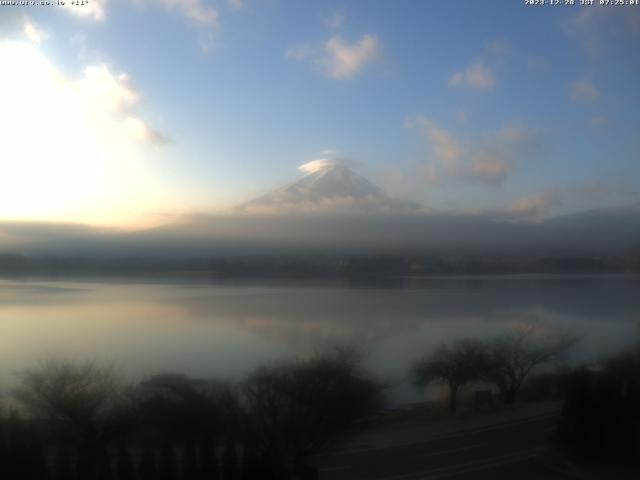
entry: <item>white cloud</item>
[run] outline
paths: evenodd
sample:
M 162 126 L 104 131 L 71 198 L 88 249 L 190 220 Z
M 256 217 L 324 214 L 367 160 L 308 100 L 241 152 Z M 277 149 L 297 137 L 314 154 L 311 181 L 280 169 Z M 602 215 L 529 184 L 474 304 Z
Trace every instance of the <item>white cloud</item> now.
M 600 95 L 600 91 L 592 82 L 586 81 L 576 81 L 571 84 L 570 89 L 570 96 L 572 100 L 577 101 L 590 102 L 594 102 L 599 99 Z
M 370 35 L 364 35 L 357 43 L 349 44 L 338 37 L 334 37 L 328 40 L 325 45 L 327 56 L 319 61 L 327 74 L 333 78 L 340 79 L 350 77 L 362 70 L 367 64 L 376 59 L 379 55 L 379 42 L 376 36 Z
M 57 67 L 33 44 L 13 42 L 0 42 L 0 62 L 3 66 L 3 87 L 0 91 L 2 110 L 0 117 L 0 131 L 9 132 L 0 144 L 0 158 L 4 158 L 2 175 L 3 187 L 0 191 L 0 216 L 6 218 L 31 218 L 86 221 L 101 223 L 119 221 L 130 216 L 133 211 L 165 198 L 165 192 L 157 189 L 156 179 L 144 164 L 145 160 L 123 127 L 128 117 L 138 118 L 138 141 L 148 142 L 153 140 L 142 136 L 144 122 L 137 117 L 140 95 L 132 86 L 126 75 L 113 73 L 107 65 L 89 65 L 79 78 L 70 77 Z
M 533 132 L 521 125 L 514 124 L 508 125 L 476 144 L 464 145 L 449 131 L 439 126 L 432 120 L 421 115 L 408 121 L 407 126 L 416 130 L 425 137 L 432 153 L 432 159 L 420 167 L 420 171 L 429 182 L 434 183 L 451 180 L 492 185 L 500 185 L 506 180 L 516 167 L 520 159 L 531 155 L 535 144 Z
M 497 83 L 495 70 L 502 65 L 512 55 L 513 50 L 510 44 L 504 39 L 497 39 L 486 43 L 483 55 L 465 69 L 454 73 L 450 77 L 448 83 L 450 87 L 460 87 L 468 90 L 483 91 L 493 89 Z
M 333 149 L 325 149 L 320 152 L 320 158 L 308 162 L 298 167 L 298 170 L 306 174 L 309 173 L 313 173 L 333 166 L 340 165 L 351 168 L 358 168 L 358 162 L 343 156 L 339 150 Z
M 361 71 L 380 56 L 380 42 L 375 35 L 363 35 L 357 42 L 349 44 L 340 37 L 335 36 L 326 41 L 321 47 L 313 47 L 306 44 L 287 48 L 286 57 L 299 61 L 311 60 L 324 75 L 338 80 L 352 77 Z
M 138 102 L 139 96 L 137 92 L 132 86 L 127 75 L 123 73 L 117 74 L 113 74 L 107 65 L 104 64 L 100 65 L 93 65 L 87 66 L 84 70 L 84 77 L 76 82 L 77 88 L 83 96 L 88 99 L 88 104 L 99 110 L 105 110 L 111 112 L 121 112 L 132 106 Z
M 92 65 L 85 68 L 83 77 L 75 83 L 76 90 L 86 99 L 86 105 L 95 112 L 108 112 L 124 115 L 121 123 L 124 131 L 133 139 L 137 141 L 157 144 L 166 142 L 166 138 L 158 132 L 148 126 L 138 117 L 131 115 L 132 108 L 139 102 L 140 98 L 139 94 L 131 84 L 128 76 L 124 73 L 116 74 L 112 73 L 106 64 Z
M 495 75 L 490 67 L 487 66 L 484 62 L 480 61 L 470 66 L 464 71 L 454 73 L 449 80 L 449 85 L 455 87 L 461 87 L 473 90 L 488 90 L 493 88 L 496 84 L 496 80 Z
M 60 7 L 70 14 L 98 21 L 103 21 L 105 18 L 107 0 L 90 0 L 82 5 L 74 4 L 72 5 L 71 1 L 66 1 L 65 4 Z
M 139 103 L 140 95 L 132 85 L 127 75 L 123 73 L 117 74 L 112 73 L 106 64 L 92 65 L 85 68 L 83 77 L 75 83 L 76 90 L 86 100 L 86 104 L 92 111 L 97 113 L 108 112 L 118 114 L 123 116 L 121 123 L 126 133 L 133 139 L 141 142 L 156 143 L 166 143 L 166 138 L 158 132 L 145 124 L 141 119 L 131 114 L 133 108 Z
M 139 118 L 132 116 L 127 116 L 122 123 L 122 126 L 125 132 L 134 140 L 145 143 L 160 144 L 168 143 L 166 137 L 157 131 L 151 128 Z
M 447 164 L 455 164 L 459 162 L 465 154 L 463 149 L 453 135 L 438 126 L 431 119 L 421 116 L 419 116 L 407 122 L 407 126 L 418 129 L 427 139 L 430 144 L 435 157 L 441 162 Z
M 460 171 L 460 176 L 471 180 L 475 180 L 489 184 L 502 184 L 506 179 L 508 175 L 514 168 L 514 163 L 508 154 L 501 152 L 488 152 L 484 151 L 473 155 L 468 165 Z
M 324 158 L 311 161 L 299 166 L 298 169 L 302 172 L 306 174 L 318 172 L 333 166 L 341 164 L 338 160 Z
M 32 42 L 39 44 L 43 40 L 49 38 L 48 33 L 43 30 L 38 26 L 29 18 L 25 16 L 23 28 L 23 32 L 28 39 Z

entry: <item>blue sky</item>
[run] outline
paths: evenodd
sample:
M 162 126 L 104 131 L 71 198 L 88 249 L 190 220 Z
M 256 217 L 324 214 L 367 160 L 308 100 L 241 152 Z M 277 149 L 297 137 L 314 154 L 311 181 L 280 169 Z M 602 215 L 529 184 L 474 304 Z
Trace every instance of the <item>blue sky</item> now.
M 527 219 L 639 202 L 640 140 L 638 136 L 640 7 L 526 6 L 521 1 L 432 1 L 124 0 L 90 0 L 89 4 L 70 7 L 3 6 L 0 16 L 0 62 L 6 87 L 0 97 L 0 126 L 3 132 L 17 130 L 0 148 L 5 185 L 0 197 L 0 218 L 76 221 L 100 224 L 152 223 L 177 213 L 224 209 L 296 178 L 298 165 L 329 155 L 350 161 L 363 174 L 393 194 L 417 200 L 432 210 L 465 211 L 508 210 Z

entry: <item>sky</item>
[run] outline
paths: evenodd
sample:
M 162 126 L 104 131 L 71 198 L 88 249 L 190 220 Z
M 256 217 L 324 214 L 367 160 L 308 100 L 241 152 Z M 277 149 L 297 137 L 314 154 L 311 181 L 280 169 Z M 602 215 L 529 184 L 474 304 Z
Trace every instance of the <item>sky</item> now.
M 640 6 L 526 6 L 520 1 L 426 1 L 132 0 L 90 0 L 83 5 L 2 5 L 0 14 L 0 220 L 75 222 L 103 226 L 136 227 L 161 224 L 182 213 L 223 211 L 304 175 L 298 167 L 327 156 L 344 161 L 391 194 L 420 203 L 432 211 L 471 213 L 498 210 L 529 220 L 594 209 L 636 205 L 640 202 L 640 136 L 638 130 L 640 54 Z

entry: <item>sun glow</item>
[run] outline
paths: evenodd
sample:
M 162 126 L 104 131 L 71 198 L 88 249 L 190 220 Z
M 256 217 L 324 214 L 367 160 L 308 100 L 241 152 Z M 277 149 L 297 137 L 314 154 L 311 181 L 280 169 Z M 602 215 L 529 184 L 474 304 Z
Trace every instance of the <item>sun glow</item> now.
M 167 191 L 146 164 L 143 141 L 148 139 L 139 133 L 147 127 L 131 110 L 140 97 L 124 74 L 113 74 L 106 65 L 87 66 L 79 79 L 69 78 L 53 65 L 36 46 L 17 42 L 0 42 L 0 62 L 3 72 L 3 82 L 0 91 L 0 218 L 7 219 L 77 221 L 95 224 L 134 224 L 144 212 L 160 208 L 167 200 Z M 137 128 L 132 134 L 130 126 L 132 122 Z

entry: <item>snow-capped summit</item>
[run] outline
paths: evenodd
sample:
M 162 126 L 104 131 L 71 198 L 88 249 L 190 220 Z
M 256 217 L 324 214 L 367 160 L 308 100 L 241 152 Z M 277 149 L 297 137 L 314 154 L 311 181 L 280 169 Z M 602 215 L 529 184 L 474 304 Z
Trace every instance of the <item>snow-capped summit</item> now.
M 345 165 L 335 160 L 321 159 L 304 164 L 299 168 L 305 175 L 296 181 L 233 209 L 235 212 L 258 213 L 274 213 L 290 211 L 392 211 L 417 209 L 419 205 L 409 202 L 392 198 L 380 188 Z

